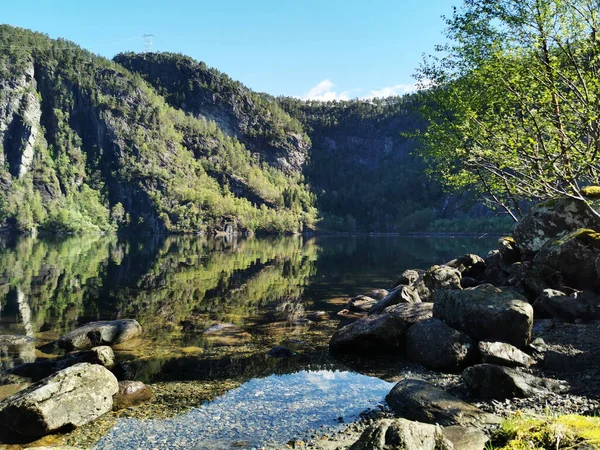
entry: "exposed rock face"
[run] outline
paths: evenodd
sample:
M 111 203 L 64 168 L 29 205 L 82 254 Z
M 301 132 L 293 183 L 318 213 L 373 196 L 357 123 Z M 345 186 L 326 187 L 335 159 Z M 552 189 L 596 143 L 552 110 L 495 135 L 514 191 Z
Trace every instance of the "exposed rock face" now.
M 30 363 L 34 361 L 36 357 L 35 340 L 29 337 L 20 335 L 0 335 L 0 370 L 6 370 L 11 369 L 17 365 L 24 363 Z
M 480 256 L 473 254 L 467 254 L 445 264 L 446 266 L 457 269 L 460 272 L 462 277 L 468 277 L 476 279 L 483 275 L 485 271 L 486 265 L 484 260 Z
M 453 426 L 449 426 L 442 429 L 444 435 L 454 446 L 455 450 L 486 450 L 486 446 L 489 441 L 489 437 L 485 433 L 478 429 L 473 427 Z
M 439 295 L 434 306 L 434 317 L 442 320 L 452 327 L 464 332 L 474 339 L 479 340 L 491 340 L 507 342 L 518 347 L 523 347 L 530 341 L 533 322 L 533 307 L 519 294 L 512 291 L 503 291 L 490 285 L 483 285 L 462 291 L 445 291 Z
M 152 389 L 141 382 L 137 381 L 122 381 L 118 383 L 118 391 L 113 398 L 113 410 L 122 409 L 140 404 L 150 400 L 153 395 Z
M 507 398 L 522 397 L 527 397 L 541 394 L 545 394 L 551 391 L 557 391 L 561 389 L 560 384 L 553 380 L 540 378 L 513 368 L 504 367 L 492 364 L 480 364 L 466 368 L 462 375 L 465 382 L 472 394 L 483 399 L 495 399 L 502 400 Z
M 438 319 L 429 319 L 418 323 L 408 329 L 406 340 L 406 353 L 408 358 L 430 369 L 446 371 L 454 371 L 462 369 L 474 357 L 475 343 L 466 335 L 448 326 Z
M 383 419 L 372 425 L 364 431 L 358 441 L 351 446 L 349 450 L 376 450 L 399 449 L 440 450 L 453 450 L 454 446 L 444 435 L 440 426 L 410 421 L 405 419 Z
M 76 349 L 88 349 L 96 346 L 107 345 L 114 345 L 139 336 L 142 332 L 141 327 L 137 321 L 133 319 L 121 319 L 123 320 L 93 322 L 89 323 L 64 335 L 59 339 L 58 344 L 61 347 L 69 350 Z
M 118 390 L 118 382 L 114 375 L 102 366 L 85 363 L 81 363 L 63 370 L 0 402 L 0 421 L 19 434 L 29 437 L 37 437 L 50 433 L 68 425 L 75 426 L 81 426 L 109 411 L 112 407 L 112 397 Z
M 425 381 L 406 378 L 396 384 L 385 399 L 394 413 L 407 419 L 428 423 L 435 423 L 445 426 L 456 425 L 480 427 L 500 423 L 500 418 L 491 414 L 485 413 L 474 406 L 459 399 L 449 394 L 443 390 Z
M 588 320 L 597 319 L 600 311 L 600 297 L 592 292 L 586 291 L 569 295 L 557 290 L 549 289 L 545 289 L 533 304 L 534 310 L 539 317 L 550 317 L 572 322 L 578 320 Z
M 385 313 L 395 317 L 402 321 L 407 328 L 423 320 L 430 319 L 433 315 L 433 309 L 434 307 L 432 303 L 404 303 L 386 308 Z
M 435 294 L 440 291 L 449 290 L 462 290 L 461 281 L 462 275 L 457 269 L 446 266 L 433 266 L 420 277 L 414 284 L 414 286 L 422 302 L 429 302 L 434 301 Z
M 517 246 L 526 257 L 531 256 L 540 250 L 548 241 L 557 237 L 561 237 L 580 228 L 600 229 L 600 220 L 589 209 L 584 202 L 568 198 L 557 198 L 536 205 L 518 222 L 513 234 Z
M 385 297 L 377 302 L 369 311 L 370 314 L 377 314 L 382 312 L 385 308 L 401 303 L 415 303 L 422 302 L 415 288 L 401 285 L 393 290 Z
M 596 289 L 600 288 L 600 234 L 590 229 L 579 229 L 567 235 L 550 240 L 543 246 L 535 257 L 534 262 L 536 264 L 550 267 L 560 272 L 564 277 L 569 286 L 580 289 L 589 288 Z
M 535 360 L 530 356 L 512 345 L 502 342 L 491 342 L 481 341 L 478 346 L 480 354 L 484 363 L 495 364 L 508 367 L 528 367 L 535 363 Z
M 329 344 L 329 349 L 333 352 L 368 353 L 379 353 L 387 351 L 402 350 L 404 346 L 404 340 L 406 333 L 406 325 L 402 319 L 392 314 L 383 314 L 381 315 L 369 316 L 358 320 L 336 331 Z
M 377 300 L 373 298 L 364 295 L 360 295 L 351 299 L 348 304 L 348 308 L 352 311 L 359 312 L 368 312 L 376 303 L 377 305 Z

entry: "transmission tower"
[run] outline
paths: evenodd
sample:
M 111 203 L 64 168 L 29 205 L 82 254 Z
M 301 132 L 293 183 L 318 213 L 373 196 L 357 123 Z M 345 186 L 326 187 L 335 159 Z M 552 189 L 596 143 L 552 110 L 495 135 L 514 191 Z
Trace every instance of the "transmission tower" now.
M 142 34 L 143 44 L 143 53 L 152 52 L 153 39 L 154 35 L 152 34 L 144 34 L 143 36 Z

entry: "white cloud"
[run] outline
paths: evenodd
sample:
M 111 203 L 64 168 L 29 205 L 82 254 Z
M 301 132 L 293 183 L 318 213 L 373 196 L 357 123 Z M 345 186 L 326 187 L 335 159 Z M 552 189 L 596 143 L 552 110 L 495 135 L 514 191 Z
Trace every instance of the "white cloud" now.
M 392 96 L 401 96 L 421 89 L 425 89 L 429 87 L 430 83 L 399 84 L 387 87 L 377 90 L 372 90 L 367 94 L 363 95 L 359 95 L 364 89 L 357 88 L 340 92 L 337 92 L 334 88 L 336 85 L 327 78 L 313 87 L 304 95 L 298 98 L 305 100 L 333 101 L 338 100 L 349 100 L 352 98 L 357 98 L 363 100 L 371 100 L 375 98 L 386 98 Z
M 368 94 L 361 97 L 362 99 L 385 98 L 392 96 L 400 96 L 408 93 L 415 92 L 418 88 L 417 84 L 400 84 L 392 86 L 386 87 L 379 90 L 373 90 Z
M 345 100 L 349 100 L 351 91 L 345 91 L 338 93 L 332 89 L 336 86 L 329 79 L 325 79 L 309 90 L 301 99 L 306 100 L 318 100 L 322 101 Z

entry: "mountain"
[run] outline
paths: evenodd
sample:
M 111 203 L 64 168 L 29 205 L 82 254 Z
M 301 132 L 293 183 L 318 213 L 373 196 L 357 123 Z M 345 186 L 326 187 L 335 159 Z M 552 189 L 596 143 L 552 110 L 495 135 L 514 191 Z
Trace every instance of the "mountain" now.
M 314 199 L 300 171 L 309 143 L 299 124 L 280 109 L 276 102 L 261 99 L 239 84 L 227 82 L 244 104 L 226 102 L 230 93 L 214 94 L 215 102 L 202 110 L 202 92 L 192 99 L 198 102 L 193 110 L 178 109 L 170 96 L 168 101 L 139 75 L 131 72 L 119 64 L 88 52 L 68 41 L 50 39 L 44 35 L 4 25 L 0 27 L 0 163 L 0 220 L 4 226 L 27 230 L 38 228 L 52 232 L 103 231 L 125 228 L 153 232 L 183 232 L 216 231 L 230 229 L 273 232 L 293 232 L 312 227 L 316 218 Z M 274 111 L 269 118 L 264 111 Z M 221 75 L 219 85 L 227 79 Z

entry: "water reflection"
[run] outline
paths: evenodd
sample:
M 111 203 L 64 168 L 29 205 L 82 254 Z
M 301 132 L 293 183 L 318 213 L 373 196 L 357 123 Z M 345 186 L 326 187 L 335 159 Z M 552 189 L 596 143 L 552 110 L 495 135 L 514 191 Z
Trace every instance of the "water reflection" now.
M 175 419 L 141 421 L 133 419 L 119 419 L 115 427 L 97 444 L 96 448 L 107 449 L 133 448 L 142 449 L 182 448 L 207 449 L 256 448 L 260 446 L 281 445 L 293 438 L 302 438 L 307 430 L 329 433 L 342 426 L 339 422 L 340 417 L 345 421 L 351 421 L 368 408 L 374 408 L 390 390 L 393 384 L 374 378 L 349 372 L 323 371 L 302 371 L 295 374 L 254 379 L 218 398 Z

